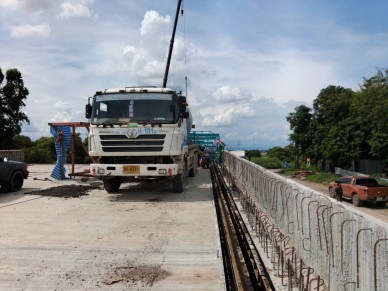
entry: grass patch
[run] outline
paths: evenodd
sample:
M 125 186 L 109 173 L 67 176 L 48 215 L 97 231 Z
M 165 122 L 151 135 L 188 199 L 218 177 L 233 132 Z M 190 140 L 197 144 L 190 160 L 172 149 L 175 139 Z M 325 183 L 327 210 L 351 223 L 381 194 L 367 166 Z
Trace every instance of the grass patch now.
M 388 182 L 384 180 L 381 179 L 379 175 L 372 175 L 373 179 L 374 177 L 380 185 L 388 186 Z
M 336 180 L 339 176 L 335 174 L 331 173 L 314 173 L 316 174 L 309 175 L 307 176 L 307 180 L 311 182 L 318 183 L 322 184 L 327 185 L 331 182 Z

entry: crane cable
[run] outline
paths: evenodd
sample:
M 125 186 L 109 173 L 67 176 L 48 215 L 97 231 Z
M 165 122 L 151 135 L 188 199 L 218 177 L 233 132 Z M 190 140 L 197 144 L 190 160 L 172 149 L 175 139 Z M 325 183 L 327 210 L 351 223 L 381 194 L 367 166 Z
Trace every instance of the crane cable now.
M 186 38 L 186 24 L 185 17 L 183 17 L 184 25 L 184 59 L 185 77 L 185 88 L 186 92 L 185 96 L 187 97 L 188 84 L 187 69 L 187 55 Z M 181 15 L 184 16 L 184 7 L 185 1 L 183 0 L 182 3 Z

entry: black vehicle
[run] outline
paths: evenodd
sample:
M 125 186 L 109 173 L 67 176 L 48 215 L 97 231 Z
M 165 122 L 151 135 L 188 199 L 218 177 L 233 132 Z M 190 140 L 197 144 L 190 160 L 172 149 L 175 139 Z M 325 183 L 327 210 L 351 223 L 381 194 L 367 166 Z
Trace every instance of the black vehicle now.
M 0 157 L 0 192 L 12 192 L 19 191 L 22 187 L 25 179 L 27 179 L 29 173 L 27 169 L 27 164 L 22 162 L 8 160 L 5 158 Z

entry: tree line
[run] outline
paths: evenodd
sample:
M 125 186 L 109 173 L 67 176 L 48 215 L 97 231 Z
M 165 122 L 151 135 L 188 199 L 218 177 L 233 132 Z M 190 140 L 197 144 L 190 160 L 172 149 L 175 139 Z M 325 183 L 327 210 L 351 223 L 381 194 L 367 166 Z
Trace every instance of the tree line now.
M 372 78 L 364 78 L 358 91 L 347 88 L 331 85 L 321 90 L 314 102 L 312 108 L 302 105 L 295 108 L 294 112 L 289 113 L 286 118 L 290 125 L 292 132 L 289 137 L 292 149 L 297 158 L 297 162 L 302 158 L 310 157 L 312 164 L 318 165 L 326 161 L 332 166 L 347 168 L 351 167 L 360 159 L 373 159 L 380 160 L 387 165 L 388 161 L 388 70 L 379 70 Z
M 332 167 L 337 166 L 347 168 L 359 159 L 375 159 L 382 160 L 388 167 L 388 70 L 378 70 L 376 74 L 370 78 L 364 78 L 358 91 L 340 86 L 331 85 L 321 90 L 314 102 L 312 108 L 302 105 L 295 108 L 293 112 L 289 113 L 286 117 L 292 131 L 289 137 L 290 145 L 284 148 L 276 147 L 267 151 L 267 156 L 261 156 L 260 151 L 246 151 L 247 156 L 251 161 L 254 157 L 255 162 L 265 164 L 269 167 L 279 166 L 286 161 L 295 161 L 294 167 L 299 167 L 299 161 L 310 157 L 312 164 L 318 166 L 327 162 Z M 26 113 L 22 111 L 29 92 L 25 86 L 20 72 L 16 69 L 8 69 L 4 75 L 0 67 L 0 149 L 24 149 L 28 163 L 53 163 L 56 159 L 53 137 L 44 137 L 32 142 L 29 137 L 20 135 L 22 123 L 30 123 Z M 76 163 L 89 162 L 87 155 L 83 150 L 80 140 L 76 145 Z M 85 139 L 82 143 L 87 144 Z
M 20 135 L 22 123 L 29 124 L 29 120 L 26 114 L 23 110 L 25 106 L 25 101 L 29 95 L 29 91 L 24 85 L 22 74 L 16 68 L 8 69 L 4 75 L 0 67 L 0 150 L 20 149 L 25 151 L 26 162 L 31 163 L 54 163 L 56 160 L 54 141 L 53 137 L 42 137 L 35 141 L 31 141 L 30 137 Z M 88 163 L 89 159 L 87 155 L 84 151 L 81 143 L 87 144 L 87 140 L 80 141 L 78 136 L 75 148 L 75 163 Z M 70 149 L 68 155 L 72 154 Z
M 39 163 L 43 164 L 47 163 L 51 164 L 55 163 L 57 158 L 55 150 L 54 139 L 53 137 L 42 137 L 33 142 L 28 136 L 18 135 L 10 140 L 11 147 L 9 148 L 23 150 L 25 154 L 25 159 L 27 163 Z M 75 145 L 75 163 L 81 164 L 86 163 L 90 163 L 90 159 L 88 155 L 83 148 L 82 143 L 87 147 L 88 142 L 86 137 L 85 141 L 81 141 L 79 134 L 77 132 L 77 136 Z M 71 147 L 67 154 L 67 161 L 70 162 L 71 160 Z

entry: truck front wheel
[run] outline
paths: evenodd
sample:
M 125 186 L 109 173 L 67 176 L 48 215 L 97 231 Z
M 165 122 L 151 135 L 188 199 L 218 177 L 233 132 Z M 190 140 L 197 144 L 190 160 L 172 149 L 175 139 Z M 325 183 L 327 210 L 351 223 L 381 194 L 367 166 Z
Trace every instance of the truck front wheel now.
M 10 180 L 9 179 L 9 183 L 8 187 L 9 191 L 13 192 L 18 191 L 22 188 L 24 181 L 23 173 L 19 171 L 17 171 L 13 173 Z
M 120 187 L 121 183 L 121 180 L 117 178 L 104 178 L 103 181 L 105 190 L 109 193 L 113 193 L 118 191 Z
M 173 192 L 176 193 L 181 193 L 183 192 L 184 178 L 183 174 L 177 174 L 174 178 L 172 182 L 173 188 Z

